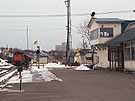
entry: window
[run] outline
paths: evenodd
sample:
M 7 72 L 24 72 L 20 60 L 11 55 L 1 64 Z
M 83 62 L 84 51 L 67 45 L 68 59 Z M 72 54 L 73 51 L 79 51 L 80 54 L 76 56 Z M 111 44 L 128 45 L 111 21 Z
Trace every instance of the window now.
M 125 46 L 124 54 L 125 60 L 135 60 L 135 42 L 129 42 L 131 43 L 126 43 L 126 48 Z
M 100 28 L 100 37 L 113 37 L 113 28 Z
M 91 31 L 90 38 L 92 40 L 99 38 L 98 37 L 98 29 L 94 29 L 96 30 Z

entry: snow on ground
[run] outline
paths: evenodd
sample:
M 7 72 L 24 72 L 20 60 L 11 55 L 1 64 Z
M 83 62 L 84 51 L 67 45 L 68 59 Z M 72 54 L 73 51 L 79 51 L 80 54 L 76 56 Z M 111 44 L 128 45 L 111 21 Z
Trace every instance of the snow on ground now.
M 1 77 L 0 78 L 0 82 L 1 82 L 6 79 L 10 77 L 16 72 L 18 71 L 16 70 L 13 71 L 8 74 Z
M 13 65 L 10 64 L 6 62 L 7 61 L 0 58 L 0 69 L 8 69 L 12 67 Z
M 62 68 L 66 67 L 63 65 L 52 63 L 50 63 L 48 64 L 44 67 L 45 66 L 40 66 L 40 68 L 36 67 L 38 66 L 33 66 L 29 69 L 31 70 L 23 70 L 22 75 L 22 83 L 38 82 L 49 82 L 53 80 L 60 81 L 61 81 L 63 80 L 57 77 L 47 69 L 48 67 L 51 68 Z M 17 75 L 12 77 L 6 84 L 2 85 L 0 85 L 0 88 L 6 87 L 8 85 L 16 83 L 20 83 L 19 72 Z M 9 77 L 14 73 L 18 71 L 16 70 L 14 70 L 14 71 L 0 78 L 0 81 L 4 80 L 4 79 Z M 7 91 L 10 89 L 3 88 L 5 89 L 0 89 L 0 91 Z M 12 66 L 2 66 L 2 68 L 9 68 Z
M 8 89 L 4 88 L 6 89 L 0 89 L 0 92 L 4 91 L 8 91 Z
M 54 74 L 49 71 L 48 70 L 47 68 L 43 67 L 37 68 L 39 67 L 33 66 L 32 65 L 31 70 L 23 70 L 22 75 L 22 81 L 23 83 L 30 82 L 38 82 L 43 81 L 48 82 L 53 80 L 62 81 L 61 79 L 57 78 Z M 20 82 L 19 75 L 19 74 L 15 76 L 8 81 L 8 84 L 15 83 L 19 83 Z
M 5 73 L 3 72 L 7 72 L 7 70 L 2 70 L 1 72 L 0 70 L 0 74 Z
M 32 75 L 30 71 L 23 70 L 22 75 L 22 82 L 32 82 Z M 10 79 L 7 83 L 8 84 L 15 83 L 19 83 L 20 81 L 19 76 L 19 72 L 18 74 Z
M 31 72 L 33 75 L 33 81 L 44 81 L 48 82 L 54 80 L 62 81 L 62 80 L 58 78 L 45 67 L 38 68 L 35 66 L 33 66 L 31 70 Z
M 91 70 L 91 69 L 87 67 L 82 64 L 82 66 L 81 64 L 78 68 L 77 66 L 75 70 Z
M 49 63 L 44 66 L 47 68 L 66 68 L 66 66 L 64 65 L 59 64 L 55 63 Z
M 0 66 L 10 65 L 8 64 L 10 63 L 8 63 L 4 60 L 0 58 Z
M 8 69 L 12 67 L 14 65 L 10 65 L 6 66 L 0 66 L 0 69 Z

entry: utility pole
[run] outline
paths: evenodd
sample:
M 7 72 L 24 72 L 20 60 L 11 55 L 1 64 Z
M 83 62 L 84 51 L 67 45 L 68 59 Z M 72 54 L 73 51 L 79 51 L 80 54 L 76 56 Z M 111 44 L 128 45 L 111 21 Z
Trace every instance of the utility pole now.
M 70 47 L 71 49 L 70 44 L 73 42 L 70 40 L 71 32 L 71 11 L 70 0 L 66 0 L 65 2 L 67 9 L 67 27 L 66 25 L 67 29 L 67 38 L 66 51 L 66 65 L 69 65 L 70 63 Z
M 29 28 L 27 24 L 26 33 L 26 40 L 27 50 L 29 50 Z

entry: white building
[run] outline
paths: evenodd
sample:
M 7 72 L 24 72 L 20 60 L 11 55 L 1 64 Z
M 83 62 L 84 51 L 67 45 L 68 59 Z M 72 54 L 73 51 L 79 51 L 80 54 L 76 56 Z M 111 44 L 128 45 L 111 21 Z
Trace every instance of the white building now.
M 108 41 L 114 38 L 119 35 L 124 31 L 127 26 L 130 21 L 131 23 L 131 21 L 119 19 L 117 18 L 91 18 L 91 19 L 88 25 L 90 33 L 90 37 L 91 41 L 90 40 L 91 45 L 93 45 L 97 47 L 97 56 L 99 56 L 99 61 L 98 65 L 99 67 L 103 67 L 107 68 L 109 67 L 108 54 L 108 46 L 106 44 Z
M 62 42 L 61 45 L 57 45 L 55 46 L 55 50 L 60 51 L 66 51 L 66 42 Z

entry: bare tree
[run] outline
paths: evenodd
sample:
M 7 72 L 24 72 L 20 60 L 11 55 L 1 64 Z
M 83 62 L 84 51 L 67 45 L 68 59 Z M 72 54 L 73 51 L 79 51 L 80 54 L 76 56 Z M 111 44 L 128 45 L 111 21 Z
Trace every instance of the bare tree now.
M 81 34 L 83 42 L 82 40 L 82 46 L 86 48 L 87 46 L 87 48 L 91 48 L 91 44 L 90 41 L 91 41 L 90 36 L 90 31 L 88 27 L 88 22 L 90 21 L 87 20 L 85 21 L 81 24 L 80 23 L 80 27 L 78 29 L 78 33 Z
M 82 36 L 81 46 L 84 50 L 85 49 L 89 47 L 87 41 L 84 36 Z

